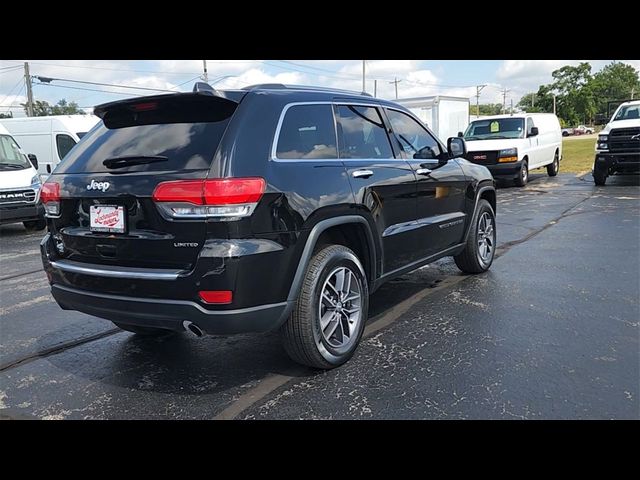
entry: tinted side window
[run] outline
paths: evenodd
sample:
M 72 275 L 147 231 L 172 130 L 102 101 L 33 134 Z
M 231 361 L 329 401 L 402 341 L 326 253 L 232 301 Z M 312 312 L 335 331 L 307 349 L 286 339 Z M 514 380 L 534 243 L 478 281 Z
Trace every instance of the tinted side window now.
M 58 154 L 59 158 L 62 160 L 66 155 L 76 144 L 74 139 L 68 135 L 62 134 L 58 134 L 56 137 L 56 142 Z
M 340 147 L 340 157 L 348 159 L 359 159 L 394 158 L 389 140 L 380 114 L 376 108 L 350 105 L 341 105 L 337 107 L 339 115 L 338 133 L 341 140 Z
M 294 105 L 287 110 L 281 127 L 277 145 L 276 157 L 282 159 L 337 159 L 335 128 L 332 107 L 328 104 L 319 104 L 317 105 Z
M 437 141 L 429 132 L 410 116 L 404 113 L 394 110 L 387 109 L 387 113 L 388 117 L 400 146 L 401 153 L 403 158 L 414 158 L 427 159 L 431 158 L 436 159 L 441 155 L 442 151 Z

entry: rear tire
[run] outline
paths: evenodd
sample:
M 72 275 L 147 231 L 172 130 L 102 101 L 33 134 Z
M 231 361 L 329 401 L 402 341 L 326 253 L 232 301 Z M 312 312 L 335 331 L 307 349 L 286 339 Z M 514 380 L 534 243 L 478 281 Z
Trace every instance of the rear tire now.
M 523 160 L 520 171 L 516 180 L 515 179 L 515 184 L 520 187 L 522 187 L 526 185 L 528 181 L 528 162 L 527 160 Z
M 559 170 L 559 154 L 557 150 L 555 153 L 553 162 L 551 164 L 547 165 L 547 172 L 548 176 L 553 177 L 554 177 L 558 174 Z
M 369 299 L 367 279 L 360 261 L 351 249 L 341 245 L 328 245 L 316 252 L 309 263 L 298 298 L 290 317 L 281 328 L 281 336 L 284 348 L 290 357 L 298 363 L 318 369 L 331 369 L 343 364 L 353 355 L 361 339 L 368 313 L 368 303 Z
M 454 256 L 454 260 L 459 269 L 464 272 L 473 274 L 485 272 L 489 269 L 495 255 L 496 245 L 496 231 L 495 214 L 491 205 L 488 201 L 480 198 L 475 218 L 472 221 L 464 250 L 459 254 Z
M 608 175 L 604 172 L 594 171 L 593 174 L 595 185 L 600 186 L 604 186 L 606 182 L 607 176 Z
M 175 333 L 174 331 L 166 329 L 149 327 L 145 327 L 133 325 L 125 324 L 117 322 L 113 322 L 117 327 L 123 330 L 127 331 L 143 336 L 160 336 L 169 335 Z
M 23 224 L 26 230 L 31 231 L 37 231 L 45 229 L 47 225 L 45 220 L 44 218 L 40 218 L 37 220 L 27 221 L 23 222 Z

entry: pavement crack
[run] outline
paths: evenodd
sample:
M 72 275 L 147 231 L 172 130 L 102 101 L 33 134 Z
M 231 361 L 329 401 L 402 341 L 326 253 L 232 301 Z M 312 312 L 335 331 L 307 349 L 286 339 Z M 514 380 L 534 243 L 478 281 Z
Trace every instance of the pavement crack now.
M 572 211 L 588 200 L 592 198 L 593 194 L 590 194 L 565 210 L 557 217 L 551 220 L 542 227 L 526 235 L 525 237 L 507 242 L 497 248 L 495 258 L 498 258 L 506 253 L 514 246 L 524 243 L 551 227 L 567 216 L 572 215 Z
M 56 346 L 45 349 L 28 356 L 2 364 L 0 366 L 0 372 L 2 372 L 34 361 L 43 358 L 60 353 L 69 349 L 88 343 L 122 332 L 122 330 L 118 328 L 114 328 L 97 334 L 56 345 Z

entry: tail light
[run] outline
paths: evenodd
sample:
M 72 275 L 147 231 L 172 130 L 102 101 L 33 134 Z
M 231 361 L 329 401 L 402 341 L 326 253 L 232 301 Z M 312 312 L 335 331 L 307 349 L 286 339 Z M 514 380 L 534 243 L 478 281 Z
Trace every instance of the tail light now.
M 40 197 L 42 203 L 43 203 L 45 210 L 47 216 L 52 216 L 56 217 L 60 215 L 60 184 L 53 182 L 46 182 L 41 186 Z
M 153 193 L 152 197 L 165 217 L 180 219 L 211 218 L 230 219 L 250 216 L 264 193 L 266 185 L 265 179 L 257 177 L 237 178 L 202 180 L 170 181 L 158 184 Z

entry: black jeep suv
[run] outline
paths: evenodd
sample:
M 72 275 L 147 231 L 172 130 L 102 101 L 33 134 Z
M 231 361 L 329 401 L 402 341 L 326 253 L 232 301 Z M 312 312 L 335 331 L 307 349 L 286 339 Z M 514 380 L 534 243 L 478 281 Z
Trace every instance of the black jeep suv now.
M 106 103 L 94 109 L 103 122 L 89 132 L 52 174 L 41 191 L 50 230 L 41 243 L 42 258 L 54 297 L 61 307 L 108 319 L 125 330 L 149 335 L 187 330 L 197 335 L 280 330 L 286 350 L 295 361 L 315 367 L 332 368 L 345 362 L 357 347 L 367 318 L 368 298 L 383 282 L 445 256 L 452 256 L 464 272 L 479 273 L 489 269 L 496 249 L 496 195 L 490 171 L 460 158 L 466 153 L 463 139 L 451 138 L 445 147 L 411 112 L 395 103 L 347 91 L 278 85 L 260 85 L 234 91 L 215 91 L 207 85 L 197 84 L 193 92 L 153 96 Z

